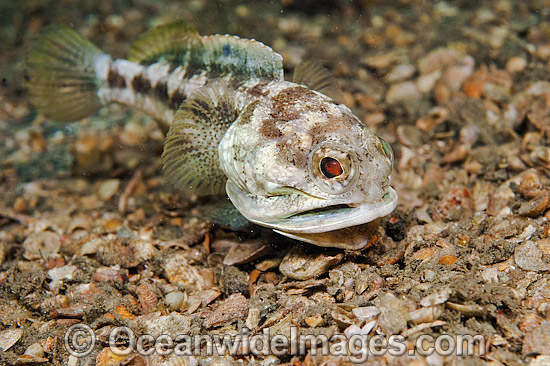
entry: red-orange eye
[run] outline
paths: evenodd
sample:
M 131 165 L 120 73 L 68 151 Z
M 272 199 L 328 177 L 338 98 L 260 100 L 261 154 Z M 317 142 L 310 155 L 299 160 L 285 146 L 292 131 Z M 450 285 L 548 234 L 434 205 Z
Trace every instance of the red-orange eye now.
M 338 176 L 342 174 L 343 173 L 343 169 L 339 161 L 333 158 L 327 157 L 326 157 L 321 160 L 320 165 L 321 170 L 325 177 L 329 178 L 333 178 Z

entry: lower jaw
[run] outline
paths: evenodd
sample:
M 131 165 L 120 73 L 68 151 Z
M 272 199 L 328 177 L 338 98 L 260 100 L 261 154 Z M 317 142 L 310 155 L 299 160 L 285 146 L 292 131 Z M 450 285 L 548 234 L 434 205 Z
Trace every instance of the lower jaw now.
M 306 233 L 286 232 L 279 230 L 274 230 L 275 232 L 291 238 L 323 247 L 330 247 L 351 250 L 359 250 L 365 247 L 376 232 L 379 223 L 379 219 L 364 224 L 321 233 Z

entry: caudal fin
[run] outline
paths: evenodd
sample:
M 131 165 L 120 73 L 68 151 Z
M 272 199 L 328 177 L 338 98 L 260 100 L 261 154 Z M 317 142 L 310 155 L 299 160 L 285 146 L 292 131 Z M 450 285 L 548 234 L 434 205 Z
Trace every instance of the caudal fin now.
M 53 119 L 66 122 L 78 120 L 96 112 L 102 105 L 97 93 L 101 82 L 100 78 L 103 73 L 107 73 L 110 58 L 88 40 L 66 26 L 55 24 L 47 27 L 32 43 L 26 59 L 26 84 L 30 101 L 38 111 Z

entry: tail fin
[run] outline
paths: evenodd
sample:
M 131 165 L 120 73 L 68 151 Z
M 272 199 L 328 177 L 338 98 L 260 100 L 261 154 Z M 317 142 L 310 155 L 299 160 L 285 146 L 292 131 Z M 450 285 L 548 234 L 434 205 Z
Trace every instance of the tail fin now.
M 66 122 L 77 120 L 90 115 L 97 111 L 102 105 L 97 93 L 101 80 L 97 77 L 107 73 L 110 58 L 84 37 L 63 25 L 54 24 L 47 27 L 32 43 L 26 59 L 26 84 L 30 101 L 38 111 L 53 119 Z

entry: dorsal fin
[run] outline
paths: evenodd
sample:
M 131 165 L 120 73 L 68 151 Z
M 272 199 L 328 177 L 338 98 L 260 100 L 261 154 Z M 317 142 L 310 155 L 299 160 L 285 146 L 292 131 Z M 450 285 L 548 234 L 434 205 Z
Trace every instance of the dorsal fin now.
M 175 116 L 166 139 L 162 156 L 164 170 L 171 182 L 188 197 L 194 194 L 201 196 L 224 194 L 226 177 L 220 167 L 218 155 L 218 146 L 227 129 L 237 117 L 239 112 L 235 107 L 235 103 L 232 93 L 224 83 L 218 83 L 214 82 L 195 91 L 192 97 L 186 100 L 180 107 Z
M 310 89 L 318 91 L 330 97 L 338 96 L 337 95 L 339 91 L 336 78 L 324 66 L 317 62 L 308 60 L 300 63 L 296 67 L 293 74 L 292 81 L 297 84 L 301 84 L 306 86 Z
M 180 49 L 189 47 L 189 43 L 198 42 L 200 36 L 196 30 L 180 20 L 175 22 L 153 28 L 144 33 L 135 40 L 132 44 L 129 52 L 128 59 L 138 63 L 143 63 L 144 61 L 153 59 L 156 60 L 164 54 L 180 50 Z
M 162 61 L 172 65 L 185 67 L 187 76 L 202 74 L 212 79 L 221 78 L 276 80 L 283 80 L 283 72 L 282 57 L 267 46 L 258 41 L 245 39 L 228 35 L 201 36 L 191 28 L 182 23 L 178 22 L 152 29 L 139 38 L 131 47 L 130 60 L 144 64 L 151 64 Z
M 283 80 L 283 70 L 282 57 L 271 48 L 256 40 L 242 39 L 236 36 L 226 35 L 215 35 L 202 37 L 202 41 L 203 49 L 196 53 L 198 64 L 208 65 L 213 77 L 221 77 L 228 76 L 243 79 Z

